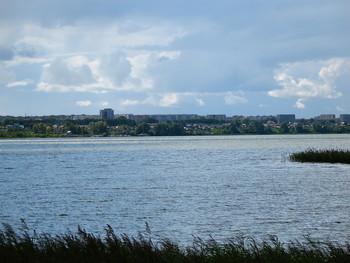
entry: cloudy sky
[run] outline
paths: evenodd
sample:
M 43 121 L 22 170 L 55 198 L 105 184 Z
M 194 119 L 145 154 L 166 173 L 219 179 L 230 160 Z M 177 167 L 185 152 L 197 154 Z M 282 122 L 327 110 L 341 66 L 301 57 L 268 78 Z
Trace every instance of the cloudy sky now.
M 294 113 L 299 117 L 311 117 L 326 113 L 341 114 L 350 112 L 350 1 L 346 0 L 140 0 L 54 0 L 0 0 L 0 115 L 98 114 L 100 109 L 110 107 L 117 113 L 148 114 L 173 114 L 180 113 L 242 115 L 275 115 L 279 113 Z

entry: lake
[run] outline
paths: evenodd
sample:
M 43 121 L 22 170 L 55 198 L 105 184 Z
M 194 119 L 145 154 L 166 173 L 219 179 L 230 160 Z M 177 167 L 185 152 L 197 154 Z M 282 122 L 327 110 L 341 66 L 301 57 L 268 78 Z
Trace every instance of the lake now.
M 311 238 L 343 243 L 350 240 L 350 165 L 340 164 L 315 164 L 290 162 L 287 157 L 291 153 L 309 148 L 324 149 L 350 149 L 350 135 L 284 135 L 165 137 L 76 138 L 38 139 L 14 139 L 0 140 L 0 222 L 8 223 L 17 228 L 20 224 L 20 218 L 24 219 L 30 228 L 40 232 L 59 234 L 67 233 L 68 229 L 75 232 L 78 225 L 92 233 L 103 235 L 105 226 L 110 224 L 118 234 L 125 233 L 134 237 L 140 232 L 146 232 L 146 223 L 150 226 L 152 238 L 167 238 L 183 244 L 191 243 L 194 236 L 206 239 L 211 236 L 220 241 L 239 235 L 248 235 L 258 239 L 264 239 L 270 234 L 278 236 L 281 241 L 300 240 L 308 234 Z

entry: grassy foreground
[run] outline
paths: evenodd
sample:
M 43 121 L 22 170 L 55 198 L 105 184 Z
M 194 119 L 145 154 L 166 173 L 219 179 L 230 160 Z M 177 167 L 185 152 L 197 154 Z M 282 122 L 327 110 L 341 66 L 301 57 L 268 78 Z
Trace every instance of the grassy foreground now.
M 342 246 L 336 244 L 315 242 L 309 240 L 303 244 L 299 242 L 291 242 L 287 244 L 282 244 L 272 235 L 268 241 L 258 242 L 251 238 L 241 237 L 233 238 L 224 243 L 219 243 L 214 240 L 204 241 L 196 237 L 192 245 L 182 248 L 177 244 L 167 240 L 154 243 L 151 239 L 141 236 L 135 238 L 124 235 L 117 236 L 111 227 L 107 225 L 105 238 L 88 233 L 79 227 L 77 233 L 70 233 L 59 236 L 52 236 L 48 234 L 38 234 L 34 231 L 32 235 L 26 227 L 22 229 L 17 234 L 11 226 L 4 224 L 0 232 L 0 262 L 11 262 L 114 262 L 187 262 L 191 263 L 200 262 L 257 262 L 261 263 L 266 262 L 270 263 L 279 262 L 283 263 L 294 262 L 336 262 L 343 263 L 350 262 L 350 243 Z
M 348 150 L 340 150 L 334 149 L 328 150 L 324 150 L 308 149 L 308 150 L 291 154 L 289 157 L 291 161 L 304 162 L 316 162 L 337 163 L 341 163 L 350 164 L 350 151 Z

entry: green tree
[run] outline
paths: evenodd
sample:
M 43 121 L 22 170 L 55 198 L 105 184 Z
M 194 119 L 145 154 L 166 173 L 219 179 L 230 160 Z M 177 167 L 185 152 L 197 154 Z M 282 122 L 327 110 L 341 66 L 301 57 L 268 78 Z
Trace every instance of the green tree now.
M 262 122 L 260 121 L 255 121 L 254 124 L 254 133 L 261 134 L 265 134 L 265 128 Z
M 142 122 L 138 124 L 136 128 L 136 134 L 149 134 L 150 129 L 150 125 L 149 124 L 145 122 Z
M 266 126 L 265 128 L 264 126 L 264 133 L 266 134 L 270 134 L 274 133 L 274 132 L 270 126 Z
M 290 132 L 289 127 L 287 123 L 282 123 L 281 128 L 281 133 L 289 133 Z
M 42 123 L 35 123 L 33 126 L 32 131 L 36 134 L 42 134 L 46 133 L 46 124 Z
M 169 129 L 167 123 L 157 123 L 154 127 L 154 131 L 156 136 L 165 136 L 169 135 Z
M 119 135 L 130 135 L 132 134 L 131 127 L 128 125 L 118 125 L 115 131 L 116 134 Z
M 46 134 L 52 134 L 53 132 L 53 127 L 51 125 L 47 125 L 46 128 Z
M 230 133 L 235 134 L 239 134 L 240 132 L 240 131 L 237 126 L 237 123 L 235 122 L 231 122 L 228 127 L 228 131 L 229 129 Z
M 326 125 L 321 125 L 323 124 L 319 123 L 314 122 L 312 125 L 312 129 L 314 133 L 330 133 L 332 131 L 330 126 Z
M 295 132 L 298 133 L 305 133 L 305 130 L 302 124 L 300 123 L 298 123 L 295 128 Z
M 182 126 L 178 123 L 176 123 L 172 122 L 174 123 L 170 123 L 168 124 L 169 134 L 167 135 L 174 136 L 178 136 L 183 134 L 184 130 Z
M 98 121 L 96 122 L 91 122 L 89 125 L 90 133 L 94 135 L 99 135 L 107 133 L 107 123 L 102 121 Z

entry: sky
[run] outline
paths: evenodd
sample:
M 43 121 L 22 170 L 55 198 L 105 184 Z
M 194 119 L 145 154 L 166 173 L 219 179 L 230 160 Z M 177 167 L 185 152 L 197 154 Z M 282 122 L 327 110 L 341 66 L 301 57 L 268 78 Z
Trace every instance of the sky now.
M 259 115 L 294 114 L 301 119 L 326 114 L 350 114 L 350 0 L 133 0 L 0 0 L 0 115 L 24 116 L 36 115 L 99 114 L 100 109 L 111 108 L 118 114 L 188 114 Z

